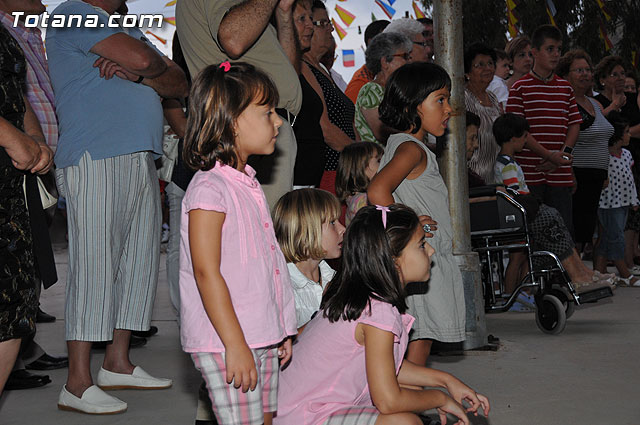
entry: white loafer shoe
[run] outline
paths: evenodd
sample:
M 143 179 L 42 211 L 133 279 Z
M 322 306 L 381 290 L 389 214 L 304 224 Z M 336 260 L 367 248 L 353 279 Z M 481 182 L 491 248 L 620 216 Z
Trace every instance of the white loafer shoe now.
M 105 390 L 132 389 L 165 389 L 172 386 L 172 379 L 157 378 L 150 375 L 139 366 L 135 366 L 132 374 L 124 374 L 111 372 L 101 368 L 97 377 L 97 385 L 101 388 Z
M 68 391 L 65 384 L 59 396 L 58 407 L 60 410 L 75 411 L 90 414 L 114 414 L 123 412 L 127 410 L 127 403 L 122 401 L 117 398 L 107 394 L 97 386 L 93 385 L 84 391 L 81 398 L 79 398 Z

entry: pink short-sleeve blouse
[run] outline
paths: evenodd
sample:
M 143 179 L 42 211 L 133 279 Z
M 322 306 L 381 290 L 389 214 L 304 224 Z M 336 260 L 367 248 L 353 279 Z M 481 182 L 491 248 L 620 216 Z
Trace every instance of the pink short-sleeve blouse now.
M 228 287 L 235 312 L 250 348 L 260 348 L 277 344 L 287 337 L 297 333 L 295 305 L 286 263 L 276 239 L 266 199 L 251 167 L 246 165 L 246 174 L 228 166 L 218 163 L 213 169 L 196 173 L 188 187 L 182 205 L 180 254 L 181 340 L 184 352 L 224 352 L 224 347 L 205 311 L 194 277 L 188 237 L 189 221 L 189 211 L 197 209 L 226 213 L 222 229 L 221 254 L 221 273 Z

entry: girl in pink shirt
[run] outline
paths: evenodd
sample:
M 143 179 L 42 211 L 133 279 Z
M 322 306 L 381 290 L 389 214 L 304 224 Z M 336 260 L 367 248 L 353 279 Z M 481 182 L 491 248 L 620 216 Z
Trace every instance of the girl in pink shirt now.
M 277 408 L 279 357 L 285 364 L 291 356 L 291 336 L 296 334 L 296 313 L 285 260 L 276 240 L 267 202 L 253 170 L 246 162 L 250 154 L 267 155 L 273 153 L 278 130 L 283 122 L 273 109 L 278 100 L 277 90 L 267 75 L 248 64 L 224 62 L 218 66 L 209 66 L 198 75 L 191 90 L 184 153 L 185 162 L 197 172 L 189 185 L 182 203 L 180 260 L 181 338 L 183 349 L 191 355 L 197 369 L 201 371 L 207 386 L 218 424 L 270 424 L 272 414 Z
M 399 204 L 388 206 L 368 206 L 360 210 L 347 229 L 343 244 L 343 265 L 326 290 L 318 313 L 307 325 L 304 332 L 299 335 L 293 360 L 282 373 L 279 391 L 279 407 L 273 423 L 277 425 L 385 425 L 423 424 L 415 413 L 435 408 L 440 415 L 441 422 L 445 424 L 447 412 L 456 416 L 459 424 L 469 424 L 466 412 L 477 414 L 481 406 L 487 415 L 489 411 L 489 401 L 450 374 L 419 366 L 403 359 L 413 319 L 406 312 L 404 289 L 407 282 L 428 280 L 433 249 L 426 241 L 424 230 L 412 209 Z M 444 387 L 450 395 L 438 390 L 422 389 L 426 387 Z

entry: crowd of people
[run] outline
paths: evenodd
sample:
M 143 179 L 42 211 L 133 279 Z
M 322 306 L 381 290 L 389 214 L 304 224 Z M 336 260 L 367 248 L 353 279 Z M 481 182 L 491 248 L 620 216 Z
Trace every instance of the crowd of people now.
M 448 71 L 433 63 L 433 21 L 427 18 L 372 22 L 364 32 L 366 62 L 347 84 L 332 68 L 336 45 L 329 13 L 321 0 L 179 0 L 172 59 L 165 56 L 137 29 L 108 26 L 111 14 L 127 14 L 126 0 L 68 0 L 55 9 L 54 15 L 99 15 L 99 28 L 50 28 L 46 35 L 46 54 L 39 30 L 12 23 L 11 12 L 43 13 L 41 1 L 0 0 L 1 119 L 0 167 L 0 391 L 48 384 L 48 377 L 23 370 L 69 367 L 58 401 L 59 409 L 95 414 L 124 413 L 128 403 L 107 393 L 113 388 L 160 389 L 172 387 L 171 379 L 155 377 L 130 361 L 129 349 L 158 331 L 150 325 L 159 271 L 163 203 L 168 205 L 167 279 L 184 349 L 202 376 L 200 404 L 209 399 L 213 410 L 198 408 L 196 424 L 423 424 L 415 413 L 435 408 L 443 424 L 447 414 L 468 425 L 468 414 L 489 414 L 489 400 L 449 374 L 426 367 L 433 342 L 462 342 L 465 338 L 465 295 L 461 273 L 453 255 L 453 236 L 448 197 L 432 141 L 445 135 L 452 110 L 449 100 L 452 84 Z M 513 39 L 503 48 L 472 43 L 464 51 L 466 134 L 465 142 L 470 186 L 497 184 L 513 191 L 526 209 L 534 248 L 555 252 L 579 292 L 604 285 L 640 286 L 638 261 L 640 221 L 636 163 L 640 133 L 639 86 L 621 58 L 609 55 L 594 67 L 588 53 L 576 48 L 563 53 L 561 32 L 549 24 Z M 37 177 L 53 172 L 67 219 L 69 264 L 66 286 L 65 323 L 68 357 L 51 357 L 33 342 L 40 286 L 49 287 L 57 279 Z M 165 124 L 178 152 L 160 190 L 156 165 L 162 154 Z M 511 292 L 528 265 L 521 251 L 512 251 L 506 273 L 506 290 Z M 90 367 L 91 349 L 103 343 L 104 359 L 95 381 Z M 518 309 L 533 305 L 532 296 L 521 292 Z M 586 266 L 580 256 L 593 254 L 594 271 Z M 618 269 L 619 277 L 607 273 L 608 261 Z

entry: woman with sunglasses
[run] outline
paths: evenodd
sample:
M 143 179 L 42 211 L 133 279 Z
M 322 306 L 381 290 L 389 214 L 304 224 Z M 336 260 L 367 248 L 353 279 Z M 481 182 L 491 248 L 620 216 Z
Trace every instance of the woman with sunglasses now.
M 395 70 L 411 60 L 412 41 L 401 33 L 385 32 L 378 35 L 372 39 L 365 53 L 366 66 L 375 76 L 373 80 L 363 86 L 359 92 L 356 103 L 355 126 L 362 140 L 378 143 L 384 146 L 387 138 L 392 131 L 379 120 L 378 107 L 382 101 L 384 94 L 384 88 L 387 80 Z

